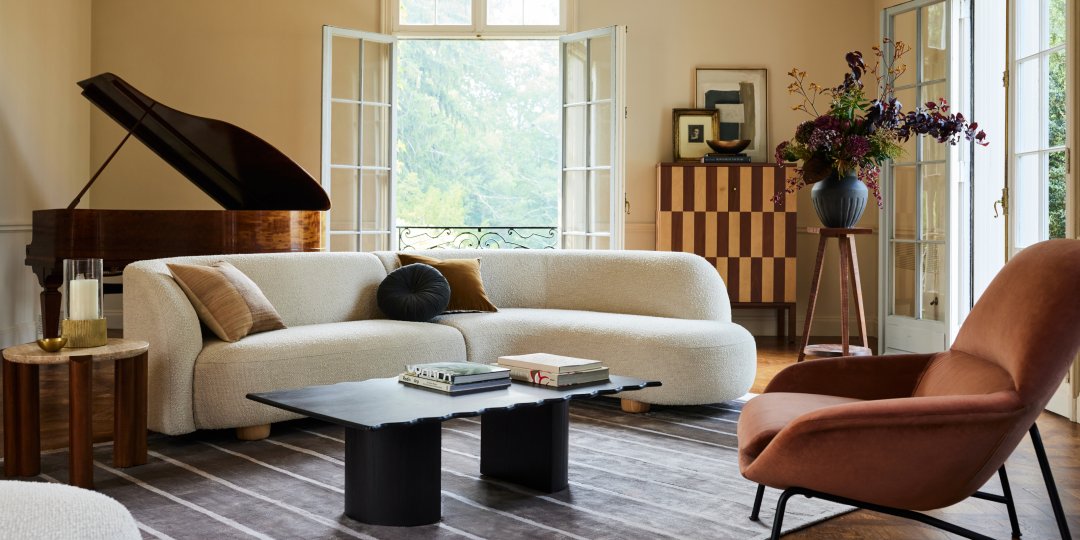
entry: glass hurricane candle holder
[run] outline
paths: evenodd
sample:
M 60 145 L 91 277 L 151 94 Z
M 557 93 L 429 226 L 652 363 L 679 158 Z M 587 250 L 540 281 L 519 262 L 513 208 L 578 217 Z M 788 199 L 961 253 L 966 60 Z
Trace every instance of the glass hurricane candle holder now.
M 107 326 L 103 311 L 103 259 L 64 259 L 63 309 L 64 316 L 61 335 L 67 339 L 67 347 L 92 347 L 105 345 L 107 341 Z

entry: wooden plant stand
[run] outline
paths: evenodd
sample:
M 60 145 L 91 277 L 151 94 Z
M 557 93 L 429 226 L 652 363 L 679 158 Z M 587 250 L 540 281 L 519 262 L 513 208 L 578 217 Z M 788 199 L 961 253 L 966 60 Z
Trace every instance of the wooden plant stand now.
M 856 235 L 873 233 L 871 228 L 834 228 L 808 227 L 808 233 L 820 235 L 815 266 L 805 320 L 802 342 L 797 362 L 803 361 L 806 356 L 865 356 L 873 354 L 868 343 L 856 246 L 852 237 Z M 841 344 L 827 344 L 809 345 L 812 323 L 819 291 L 826 244 L 829 238 L 838 238 L 840 259 L 839 270 L 841 305 Z M 850 345 L 848 314 L 849 312 L 848 293 L 849 279 L 853 290 L 856 315 L 863 346 Z

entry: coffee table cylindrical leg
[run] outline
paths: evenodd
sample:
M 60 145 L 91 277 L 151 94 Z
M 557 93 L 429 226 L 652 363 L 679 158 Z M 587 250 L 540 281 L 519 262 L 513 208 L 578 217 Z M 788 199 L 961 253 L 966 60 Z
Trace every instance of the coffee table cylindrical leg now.
M 569 402 L 564 400 L 533 407 L 519 407 L 512 409 L 485 412 L 481 418 L 481 458 L 480 469 L 482 474 L 528 487 L 546 493 L 553 493 L 568 488 L 569 410 Z
M 376 430 L 346 428 L 345 475 L 345 515 L 366 524 L 397 526 L 414 526 L 435 523 L 441 519 L 441 424 L 437 422 L 425 422 L 420 424 L 390 427 Z
M 69 483 L 75 486 L 93 489 L 92 423 L 91 398 L 92 386 L 92 356 L 72 356 L 69 365 L 70 378 L 69 385 Z

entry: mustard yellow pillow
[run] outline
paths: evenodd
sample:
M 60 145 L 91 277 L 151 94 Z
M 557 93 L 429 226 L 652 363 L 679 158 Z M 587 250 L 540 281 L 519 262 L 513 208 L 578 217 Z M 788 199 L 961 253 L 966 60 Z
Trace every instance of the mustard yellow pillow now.
M 256 284 L 232 265 L 226 262 L 219 262 L 209 266 L 178 264 L 167 264 L 175 280 L 187 296 L 203 323 L 219 338 L 228 342 L 234 342 L 248 335 L 286 327 L 279 315 Z
M 397 255 L 402 266 L 417 263 L 422 263 L 433 267 L 445 277 L 450 287 L 451 297 L 445 312 L 498 312 L 497 308 L 489 299 L 484 288 L 480 270 L 480 259 L 452 259 L 442 260 L 424 256 L 401 253 Z

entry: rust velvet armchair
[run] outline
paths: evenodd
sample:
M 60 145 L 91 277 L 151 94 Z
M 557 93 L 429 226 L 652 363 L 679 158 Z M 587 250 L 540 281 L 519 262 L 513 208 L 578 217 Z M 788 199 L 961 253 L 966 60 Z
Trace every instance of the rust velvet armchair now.
M 983 535 L 919 512 L 948 506 L 973 496 L 1005 504 L 1015 536 L 1020 533 L 1004 463 L 1027 432 L 1031 437 L 1063 540 L 1071 537 L 1035 421 L 1063 379 L 1080 348 L 1080 240 L 1050 240 L 1025 249 L 1004 266 L 967 316 L 950 350 L 934 354 L 824 359 L 792 365 L 778 374 L 761 394 L 745 406 L 738 425 L 740 469 L 744 477 L 759 484 L 751 519 L 757 520 L 765 487 L 780 489 L 771 537 L 780 537 L 786 504 L 793 495 L 814 497 L 921 521 L 970 539 L 987 539 Z M 977 491 L 996 473 L 1002 483 L 1003 495 Z

